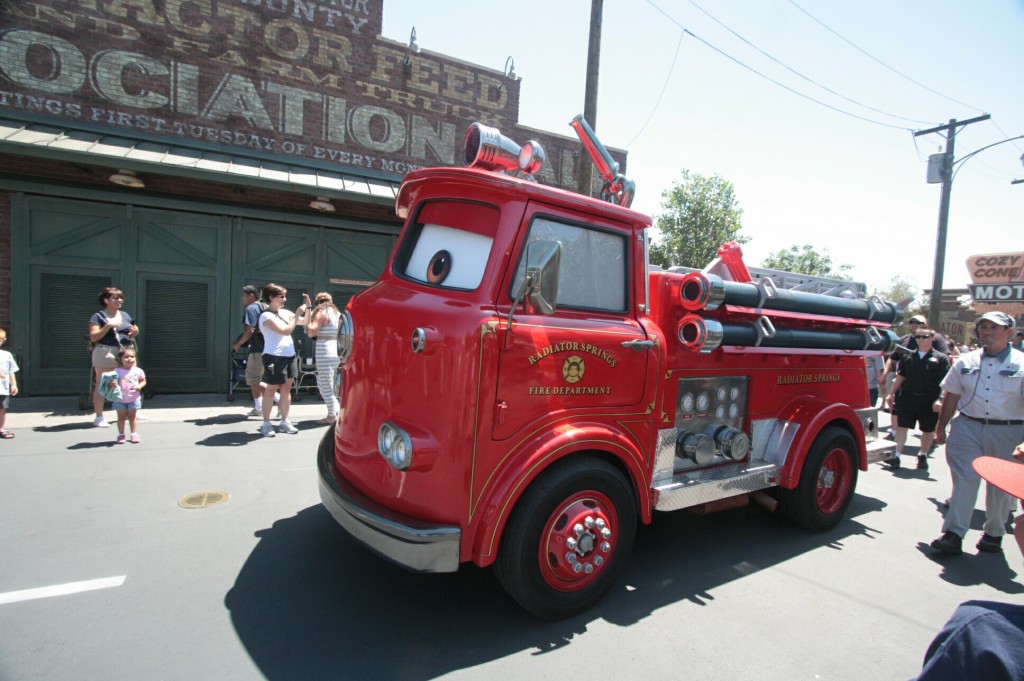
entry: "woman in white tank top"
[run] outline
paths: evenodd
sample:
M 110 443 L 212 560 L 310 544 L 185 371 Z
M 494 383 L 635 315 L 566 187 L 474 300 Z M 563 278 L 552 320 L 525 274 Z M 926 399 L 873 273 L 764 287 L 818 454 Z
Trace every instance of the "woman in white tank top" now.
M 281 417 L 277 432 L 295 435 L 298 431 L 288 420 L 290 409 L 292 384 L 298 372 L 295 347 L 291 335 L 300 319 L 304 319 L 310 306 L 308 294 L 303 293 L 304 303 L 293 313 L 284 308 L 287 301 L 287 289 L 271 282 L 263 288 L 263 298 L 270 307 L 259 316 L 258 326 L 264 338 L 263 362 L 264 370 L 261 385 L 265 385 L 263 408 L 264 422 L 259 431 L 265 437 L 275 437 L 275 431 L 270 419 L 275 393 L 281 392 L 279 406 Z

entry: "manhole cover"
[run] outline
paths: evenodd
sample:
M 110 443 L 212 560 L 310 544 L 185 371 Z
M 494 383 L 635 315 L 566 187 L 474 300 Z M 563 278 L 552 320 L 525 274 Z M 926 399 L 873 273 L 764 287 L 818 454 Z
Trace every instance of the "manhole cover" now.
M 221 491 L 209 491 L 191 494 L 184 497 L 178 502 L 181 507 L 187 509 L 200 509 L 226 502 L 230 497 L 229 493 Z

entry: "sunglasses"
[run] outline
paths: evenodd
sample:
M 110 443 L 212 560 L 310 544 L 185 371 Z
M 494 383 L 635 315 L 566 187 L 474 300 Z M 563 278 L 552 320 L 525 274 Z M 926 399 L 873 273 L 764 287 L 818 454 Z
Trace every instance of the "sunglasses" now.
M 914 336 L 914 338 L 919 339 L 931 339 L 934 337 L 933 336 L 925 334 L 918 334 Z
M 124 297 L 122 296 L 116 295 L 113 295 L 109 296 L 109 299 L 118 300 L 124 300 Z

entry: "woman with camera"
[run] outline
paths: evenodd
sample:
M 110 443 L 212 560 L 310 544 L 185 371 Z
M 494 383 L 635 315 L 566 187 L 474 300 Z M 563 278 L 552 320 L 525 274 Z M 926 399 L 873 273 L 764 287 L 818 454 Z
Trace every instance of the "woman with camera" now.
M 94 383 L 93 404 L 95 416 L 93 423 L 95 427 L 106 428 L 110 426 L 103 416 L 104 397 L 99 391 L 101 374 L 119 367 L 118 354 L 121 347 L 133 346 L 140 329 L 133 322 L 131 315 L 122 309 L 124 302 L 124 296 L 121 290 L 115 287 L 106 287 L 99 295 L 98 300 L 102 309 L 91 316 L 89 323 L 89 340 L 93 347 L 92 354 L 92 364 L 95 378 Z

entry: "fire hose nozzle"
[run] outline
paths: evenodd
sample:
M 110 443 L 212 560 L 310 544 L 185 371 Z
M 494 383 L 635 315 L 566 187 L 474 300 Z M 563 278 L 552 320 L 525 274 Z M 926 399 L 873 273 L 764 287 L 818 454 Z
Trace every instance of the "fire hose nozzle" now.
M 693 312 L 703 309 L 711 311 L 716 310 L 723 302 L 725 298 L 725 286 L 723 280 L 717 275 L 698 272 L 690 272 L 685 274 L 680 284 L 680 298 L 682 306 L 686 309 Z
M 714 320 L 707 320 L 697 315 L 690 314 L 683 317 L 680 321 L 677 328 L 677 337 L 683 349 L 704 354 L 710 353 L 721 345 L 724 334 L 722 324 Z

